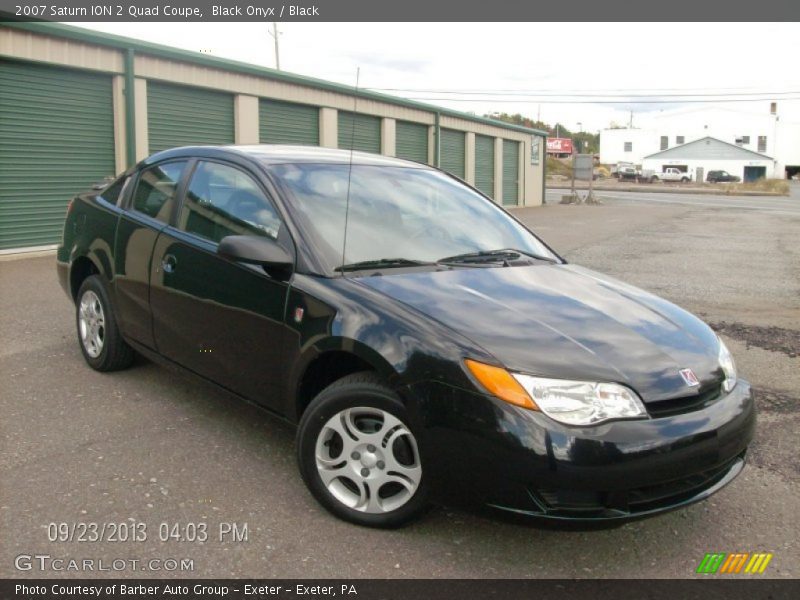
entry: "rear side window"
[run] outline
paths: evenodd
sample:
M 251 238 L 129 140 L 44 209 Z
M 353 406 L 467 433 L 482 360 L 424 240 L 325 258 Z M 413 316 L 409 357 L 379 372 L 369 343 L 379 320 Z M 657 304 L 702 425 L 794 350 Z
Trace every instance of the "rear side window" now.
M 196 168 L 184 198 L 178 221 L 178 227 L 183 230 L 216 242 L 229 235 L 247 235 L 262 236 L 277 239 L 281 224 L 281 220 L 275 208 L 252 177 L 237 168 L 219 163 L 201 161 Z
M 118 179 L 110 185 L 100 194 L 103 199 L 112 204 L 119 204 L 119 200 L 125 187 L 129 179 L 126 175 Z
M 168 224 L 174 206 L 177 189 L 186 165 L 186 161 L 179 161 L 154 166 L 143 170 L 140 175 L 133 202 L 133 209 Z

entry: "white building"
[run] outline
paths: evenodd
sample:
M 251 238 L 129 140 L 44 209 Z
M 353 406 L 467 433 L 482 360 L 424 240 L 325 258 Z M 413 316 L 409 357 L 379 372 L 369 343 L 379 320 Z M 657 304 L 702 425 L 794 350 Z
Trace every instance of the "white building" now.
M 676 168 L 690 175 L 693 181 L 706 181 L 710 171 L 726 171 L 730 174 L 737 176 L 743 181 L 754 181 L 761 178 L 775 178 L 774 168 L 775 162 L 771 157 L 710 137 L 706 137 L 647 156 L 642 159 L 642 171 L 661 172 L 668 168 Z
M 782 119 L 776 103 L 767 103 L 763 112 L 744 111 L 721 107 L 706 107 L 682 109 L 667 111 L 651 116 L 644 115 L 639 117 L 641 128 L 605 129 L 600 133 L 600 161 L 605 164 L 625 162 L 641 165 L 644 158 L 653 154 L 703 138 L 710 137 L 771 158 L 774 164 L 767 171 L 767 177 L 788 177 L 800 172 L 800 123 Z

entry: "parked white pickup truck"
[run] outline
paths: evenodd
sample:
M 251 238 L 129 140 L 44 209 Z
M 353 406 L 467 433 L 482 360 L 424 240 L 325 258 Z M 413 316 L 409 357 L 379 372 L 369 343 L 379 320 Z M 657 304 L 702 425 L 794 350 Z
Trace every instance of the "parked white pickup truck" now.
M 692 175 L 688 172 L 681 171 L 677 168 L 666 168 L 661 172 L 657 172 L 650 170 L 642 171 L 640 177 L 640 181 L 653 183 L 658 181 L 686 183 L 692 181 Z

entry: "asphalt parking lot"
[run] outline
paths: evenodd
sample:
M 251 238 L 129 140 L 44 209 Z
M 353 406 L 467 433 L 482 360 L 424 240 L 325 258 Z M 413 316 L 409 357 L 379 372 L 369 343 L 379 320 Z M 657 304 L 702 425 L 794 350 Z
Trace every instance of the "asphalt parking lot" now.
M 53 256 L 0 261 L 0 359 L 2 451 L 0 458 L 0 577 L 80 576 L 86 573 L 18 571 L 13 560 L 20 554 L 98 560 L 192 559 L 192 572 L 131 570 L 95 572 L 95 576 L 298 577 L 691 577 L 706 552 L 773 552 L 765 577 L 800 577 L 800 464 L 796 452 L 800 427 L 800 199 L 795 188 L 792 198 L 669 197 L 664 195 L 602 193 L 603 206 L 548 206 L 515 211 L 570 261 L 596 269 L 664 296 L 703 317 L 721 332 L 737 360 L 740 373 L 755 385 L 761 415 L 748 466 L 738 479 L 707 502 L 652 519 L 601 531 L 563 531 L 502 521 L 490 516 L 446 507 L 433 509 L 421 522 L 395 532 L 356 528 L 327 515 L 308 494 L 295 469 L 292 428 L 206 385 L 142 360 L 128 371 L 107 375 L 94 372 L 84 364 L 75 338 L 72 307 L 57 284 Z M 48 523 L 145 523 L 147 541 L 48 542 Z M 207 541 L 159 541 L 173 524 L 206 523 Z M 220 524 L 247 524 L 248 541 L 219 540 Z

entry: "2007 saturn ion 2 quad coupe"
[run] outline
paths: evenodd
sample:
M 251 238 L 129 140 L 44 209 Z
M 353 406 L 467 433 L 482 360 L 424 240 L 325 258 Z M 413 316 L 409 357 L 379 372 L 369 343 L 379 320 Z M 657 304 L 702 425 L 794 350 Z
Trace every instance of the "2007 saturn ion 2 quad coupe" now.
M 386 157 L 338 150 L 274 146 L 181 148 L 154 154 L 102 189 L 78 196 L 70 203 L 57 265 L 61 284 L 75 304 L 78 339 L 86 361 L 94 370 L 111 371 L 130 366 L 135 352 L 189 371 L 298 424 L 297 455 L 301 475 L 314 497 L 333 514 L 360 525 L 397 527 L 419 515 L 430 502 L 472 502 L 535 517 L 572 520 L 622 520 L 655 514 L 706 498 L 730 482 L 742 469 L 756 419 L 749 383 L 739 379 L 729 350 L 705 323 L 661 298 L 565 261 L 512 216 L 467 184 L 428 166 Z

